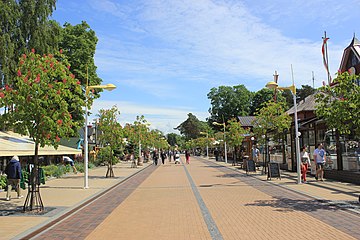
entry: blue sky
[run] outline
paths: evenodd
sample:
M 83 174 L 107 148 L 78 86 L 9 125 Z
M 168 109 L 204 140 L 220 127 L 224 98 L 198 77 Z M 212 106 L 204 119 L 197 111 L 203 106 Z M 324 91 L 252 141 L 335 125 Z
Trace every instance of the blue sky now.
M 207 95 L 211 88 L 223 85 L 231 86 L 243 84 L 251 91 L 258 91 L 271 81 L 275 70 L 279 72 L 279 85 L 288 86 L 292 85 L 291 70 L 292 64 L 296 86 L 313 85 L 312 70 L 315 76 L 315 87 L 319 87 L 327 77 L 322 61 L 321 48 L 324 30 L 330 38 L 328 42 L 330 73 L 336 73 L 340 63 L 343 49 L 348 46 L 354 34 L 360 34 L 359 25 L 360 0 L 316 0 L 312 1 L 288 0 L 133 0 L 84 0 L 80 1 L 58 0 L 56 9 L 51 17 L 61 24 L 68 22 L 74 25 L 86 21 L 97 34 L 98 42 L 95 58 L 99 76 L 103 79 L 103 83 L 114 83 L 118 88 L 111 92 L 103 92 L 92 108 L 92 119 L 100 108 L 108 109 L 115 105 L 119 108 L 121 114 L 119 119 L 121 123 L 128 122 L 132 123 L 137 115 L 143 115 L 151 124 L 151 128 L 156 128 L 166 133 L 175 131 L 172 129 L 187 119 L 187 114 L 191 112 L 203 121 L 209 115 L 210 102 Z

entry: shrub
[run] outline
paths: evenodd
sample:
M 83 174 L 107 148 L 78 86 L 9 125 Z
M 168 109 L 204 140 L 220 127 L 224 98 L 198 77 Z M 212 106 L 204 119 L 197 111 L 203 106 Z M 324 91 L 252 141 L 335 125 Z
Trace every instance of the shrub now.
M 7 179 L 5 175 L 0 175 L 0 189 L 5 189 L 7 185 Z
M 84 171 L 84 164 L 82 163 L 75 163 L 75 166 L 78 172 L 83 173 Z M 90 167 L 90 164 L 89 165 Z
M 58 165 L 48 165 L 43 167 L 44 171 L 46 177 L 53 177 L 60 178 L 60 177 L 68 172 L 70 172 L 70 166 Z

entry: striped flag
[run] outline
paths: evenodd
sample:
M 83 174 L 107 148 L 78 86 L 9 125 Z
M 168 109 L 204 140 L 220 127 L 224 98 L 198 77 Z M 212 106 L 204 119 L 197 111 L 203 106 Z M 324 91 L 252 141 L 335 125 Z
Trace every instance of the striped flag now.
M 327 42 L 329 39 L 330 38 L 326 37 L 326 33 L 325 32 L 325 37 L 323 37 L 322 51 L 323 59 L 323 63 L 328 75 L 329 84 L 330 84 L 332 80 L 330 75 L 328 63 L 327 54 L 327 50 L 326 45 L 327 47 Z

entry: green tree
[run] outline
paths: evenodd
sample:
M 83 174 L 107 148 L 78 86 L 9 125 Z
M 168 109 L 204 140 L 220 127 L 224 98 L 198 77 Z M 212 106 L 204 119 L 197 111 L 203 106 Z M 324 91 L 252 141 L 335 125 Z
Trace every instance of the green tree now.
M 360 134 L 360 92 L 359 81 L 360 75 L 351 75 L 347 72 L 339 73 L 333 82 L 332 86 L 324 86 L 319 89 L 319 92 L 316 96 L 316 115 L 324 120 L 329 129 L 336 129 L 335 133 L 336 135 L 336 148 L 341 150 L 340 139 L 340 134 L 349 134 L 352 130 L 358 137 Z M 337 164 L 339 170 L 342 170 L 342 158 L 341 151 L 337 151 Z
M 178 134 L 174 133 L 170 133 L 166 135 L 167 140 L 171 147 L 172 146 L 178 145 L 177 138 L 180 137 Z
M 18 44 L 16 40 L 20 37 L 20 30 L 18 27 L 18 22 L 20 11 L 16 2 L 17 1 L 0 1 L 0 57 L 0 77 L 1 83 L 0 87 L 2 87 L 9 83 L 11 78 L 15 76 L 17 64 L 19 56 L 18 49 Z
M 316 90 L 310 86 L 308 85 L 302 85 L 300 89 L 296 89 L 296 93 L 297 101 L 298 102 L 305 99 L 308 96 L 315 93 Z M 289 91 L 285 91 L 281 93 L 281 95 L 284 99 L 285 98 L 288 108 L 293 107 L 293 96 L 291 92 Z
M 147 121 L 143 115 L 139 116 L 137 116 L 136 119 L 133 124 L 129 124 L 128 122 L 124 128 L 124 136 L 132 147 L 131 151 L 135 154 L 135 158 L 139 159 L 138 160 L 138 165 L 142 165 L 143 163 L 141 158 L 141 154 L 142 150 L 143 150 L 153 143 L 153 136 L 149 134 L 150 130 L 149 128 L 150 124 Z
M 152 144 L 151 145 L 157 149 L 167 149 L 169 145 L 165 137 L 161 131 L 156 129 L 154 129 L 150 131 L 150 135 L 152 140 Z
M 102 134 L 99 136 L 99 140 L 102 146 L 107 146 L 110 150 L 107 151 L 110 153 L 107 160 L 103 159 L 107 162 L 108 167 L 106 177 L 114 177 L 113 167 L 112 167 L 116 160 L 113 154 L 115 150 L 120 151 L 124 149 L 125 144 L 123 140 L 123 134 L 122 127 L 118 121 L 117 118 L 120 114 L 117 107 L 115 105 L 110 109 L 100 109 L 98 115 L 99 119 L 98 126 L 99 132 L 100 130 Z
M 245 134 L 249 132 L 241 126 L 240 122 L 239 122 L 234 118 L 230 120 L 229 119 L 227 126 L 228 131 L 226 136 L 226 140 L 229 144 L 230 146 L 234 147 L 235 151 L 234 152 L 235 156 L 234 157 L 234 164 L 238 157 L 237 154 L 239 151 L 240 146 L 241 146 L 243 141 L 245 137 Z
M 268 101 L 256 114 L 256 123 L 253 129 L 253 131 L 259 140 L 262 139 L 262 135 L 267 135 L 272 132 L 277 136 L 281 136 L 285 130 L 290 128 L 291 123 L 291 119 L 289 115 L 285 112 L 286 110 L 286 102 L 280 102 Z
M 32 49 L 36 49 L 39 54 L 44 54 L 51 53 L 55 52 L 58 48 L 58 42 L 56 38 L 60 33 L 56 31 L 60 29 L 59 28 L 57 23 L 49 20 L 49 16 L 51 16 L 56 6 L 56 0 L 39 0 L 35 1 L 25 0 L 17 1 L 21 12 L 19 21 L 19 25 L 21 33 L 21 37 L 18 41 L 21 43 L 20 52 L 26 52 Z
M 31 49 L 36 49 L 39 54 L 54 53 L 58 47 L 58 42 L 57 38 L 59 35 L 60 26 L 54 21 L 47 20 L 55 8 L 56 0 L 40 0 L 34 1 L 24 0 L 20 1 L 12 0 L 0 2 L 0 78 L 2 82 L 2 87 L 6 84 L 11 84 L 11 80 L 16 76 L 17 63 L 22 53 L 29 53 Z
M 96 47 L 98 40 L 95 33 L 85 21 L 81 21 L 83 22 L 74 26 L 68 23 L 65 23 L 61 35 L 61 39 L 59 44 L 59 48 L 63 50 L 71 66 L 71 69 L 75 76 L 80 80 L 82 85 L 99 85 L 102 81 L 98 76 L 96 72 L 97 67 L 96 67 L 94 62 L 94 58 Z M 88 79 L 90 81 L 87 83 Z
M 0 1 L 0 88 L 7 84 L 11 86 L 12 82 L 16 75 L 16 68 L 18 60 L 21 56 L 21 53 L 29 53 L 31 49 L 35 49 L 40 55 L 57 52 L 60 49 L 64 49 L 64 53 L 68 59 L 71 66 L 71 70 L 77 79 L 79 79 L 82 85 L 85 87 L 89 78 L 89 85 L 98 85 L 103 81 L 96 75 L 96 67 L 94 63 L 94 55 L 98 38 L 86 22 L 73 26 L 65 22 L 63 29 L 55 20 L 48 20 L 55 8 L 56 0 L 41 0 L 33 1 L 25 0 L 19 1 L 11 0 L 9 1 Z M 83 116 L 74 112 L 73 118 L 77 120 L 83 119 Z M 94 90 L 93 97 L 97 98 L 101 89 Z M 93 99 L 89 99 L 90 106 Z
M 75 131 L 83 124 L 74 120 L 71 115 L 75 112 L 84 113 L 81 106 L 84 106 L 84 101 L 79 97 L 82 93 L 82 91 L 80 83 L 69 70 L 67 62 L 62 54 L 57 54 L 54 56 L 50 54 L 41 56 L 33 51 L 29 55 L 23 54 L 18 65 L 17 74 L 12 86 L 8 85 L 0 89 L 0 107 L 11 106 L 12 110 L 2 115 L 1 120 L 7 124 L 13 126 L 14 131 L 24 135 L 29 135 L 31 139 L 35 142 L 34 149 L 35 147 L 34 162 L 35 166 L 30 179 L 29 206 L 27 201 L 25 202 L 24 209 L 34 210 L 39 207 L 42 211 L 43 206 L 35 206 L 35 199 L 41 196 L 37 190 L 36 181 L 38 161 L 38 153 L 39 147 L 50 145 L 57 148 L 59 144 L 60 138 L 75 135 Z
M 349 134 L 351 130 L 355 130 L 357 134 L 360 134 L 360 86 L 354 83 L 360 78 L 359 74 L 351 76 L 346 72 L 338 75 L 334 80 L 332 87 L 327 85 L 320 88 L 319 92 L 316 96 L 316 115 L 319 117 L 324 119 L 328 128 L 332 129 L 334 128 L 338 130 L 340 134 Z
M 315 89 L 308 85 L 302 85 L 300 89 L 297 89 L 297 93 L 296 91 L 299 100 L 303 100 L 308 96 L 314 94 L 316 90 Z
M 184 135 L 186 140 L 194 139 L 200 136 L 200 132 L 202 131 L 204 127 L 204 123 L 201 122 L 196 116 L 189 112 L 188 117 L 185 121 L 175 128 L 175 129 L 180 131 L 180 133 Z
M 210 116 L 207 122 L 226 122 L 231 119 L 240 116 L 244 116 L 249 115 L 250 111 L 251 101 L 252 97 L 252 93 L 243 85 L 232 86 L 220 86 L 217 88 L 212 88 L 207 95 L 211 102 L 211 107 L 209 110 Z
M 274 99 L 274 90 L 268 89 L 269 88 L 264 88 L 258 91 L 253 94 L 252 100 L 250 108 L 250 115 L 252 116 L 261 109 L 264 105 L 264 104 L 273 99 Z M 285 101 L 285 99 L 282 94 L 278 93 L 276 95 L 276 100 L 281 102 Z

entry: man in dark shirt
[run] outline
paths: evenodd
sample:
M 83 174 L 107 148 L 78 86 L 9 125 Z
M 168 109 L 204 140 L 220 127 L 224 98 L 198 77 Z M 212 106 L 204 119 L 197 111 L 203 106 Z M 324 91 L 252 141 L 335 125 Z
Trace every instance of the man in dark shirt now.
M 18 198 L 22 198 L 20 186 L 20 180 L 22 175 L 21 170 L 21 164 L 20 164 L 18 156 L 15 155 L 10 161 L 6 167 L 5 172 L 7 176 L 7 191 L 6 200 L 9 201 L 11 197 L 11 194 L 12 186 L 15 186 L 17 191 L 17 196 Z

